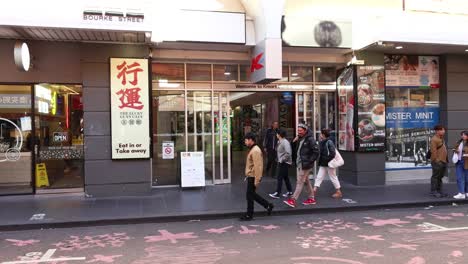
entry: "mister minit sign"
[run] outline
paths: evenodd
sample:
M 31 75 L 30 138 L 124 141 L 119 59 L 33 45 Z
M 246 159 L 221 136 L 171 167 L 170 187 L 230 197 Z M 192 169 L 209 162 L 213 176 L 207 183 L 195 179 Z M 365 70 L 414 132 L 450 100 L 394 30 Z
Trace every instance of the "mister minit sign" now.
M 112 159 L 139 159 L 150 158 L 150 145 L 149 92 L 149 84 L 148 59 L 118 58 L 111 58 L 110 65 L 110 79 L 111 85 L 110 89 L 111 105 L 112 147 Z

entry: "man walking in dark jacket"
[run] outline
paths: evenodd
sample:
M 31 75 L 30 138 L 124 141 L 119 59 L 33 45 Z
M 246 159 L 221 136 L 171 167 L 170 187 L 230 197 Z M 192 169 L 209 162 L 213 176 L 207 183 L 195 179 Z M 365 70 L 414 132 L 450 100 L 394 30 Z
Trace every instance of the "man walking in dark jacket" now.
M 304 124 L 299 124 L 298 129 L 298 137 L 295 138 L 294 142 L 298 143 L 297 152 L 296 164 L 297 168 L 297 177 L 296 188 L 294 193 L 290 199 L 284 201 L 288 206 L 292 207 L 296 207 L 296 202 L 302 192 L 305 184 L 306 189 L 308 193 L 308 199 L 301 204 L 306 205 L 311 205 L 316 203 L 313 190 L 311 183 L 309 179 L 310 171 L 314 168 L 314 163 L 317 159 L 319 155 L 318 145 L 311 132 L 309 128 Z
M 276 160 L 277 156 L 276 149 L 278 140 L 277 137 L 279 125 L 278 122 L 273 122 L 271 126 L 271 128 L 268 128 L 265 135 L 263 143 L 264 150 L 267 155 L 267 159 L 266 174 L 270 174 L 270 176 L 275 177 L 276 173 Z

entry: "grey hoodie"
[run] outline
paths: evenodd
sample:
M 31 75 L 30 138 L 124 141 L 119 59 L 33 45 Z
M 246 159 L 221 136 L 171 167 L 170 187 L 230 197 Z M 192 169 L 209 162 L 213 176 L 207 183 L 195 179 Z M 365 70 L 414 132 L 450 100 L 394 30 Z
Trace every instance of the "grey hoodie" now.
M 286 163 L 291 165 L 292 163 L 292 151 L 290 143 L 287 139 L 283 138 L 284 139 L 279 140 L 277 148 L 277 158 L 279 163 Z

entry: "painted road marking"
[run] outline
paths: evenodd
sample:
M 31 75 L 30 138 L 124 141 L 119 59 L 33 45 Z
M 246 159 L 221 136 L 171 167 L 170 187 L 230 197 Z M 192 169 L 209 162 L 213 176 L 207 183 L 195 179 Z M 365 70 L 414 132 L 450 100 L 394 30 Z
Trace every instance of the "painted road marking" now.
M 46 214 L 35 214 L 29 219 L 30 221 L 37 220 L 44 220 L 44 218 Z
M 57 258 L 53 259 L 52 257 L 54 253 L 55 253 L 57 249 L 50 249 L 46 251 L 46 253 L 42 255 L 43 254 L 40 252 L 31 252 L 26 254 L 25 257 L 21 257 L 19 261 L 14 261 L 4 262 L 0 263 L 1 264 L 19 264 L 38 263 L 54 262 L 67 261 L 73 261 L 86 260 L 86 257 L 69 257 Z M 36 259 L 36 257 L 40 256 L 43 255 L 40 259 Z
M 461 227 L 451 228 L 445 227 L 427 222 L 426 222 L 421 225 L 418 226 L 428 229 L 422 231 L 425 233 L 438 232 L 444 232 L 462 230 L 468 230 L 468 227 Z
M 353 200 L 353 199 L 345 198 L 347 199 L 343 199 L 341 200 L 349 204 L 354 204 L 358 202 L 356 201 Z

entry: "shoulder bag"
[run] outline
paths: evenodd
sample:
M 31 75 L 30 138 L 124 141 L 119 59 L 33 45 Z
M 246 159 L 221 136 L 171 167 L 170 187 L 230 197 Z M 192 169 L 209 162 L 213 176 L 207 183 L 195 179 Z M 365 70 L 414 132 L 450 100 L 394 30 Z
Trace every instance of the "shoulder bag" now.
M 343 165 L 344 165 L 344 161 L 337 148 L 335 148 L 335 153 L 336 153 L 334 158 L 328 163 L 328 167 L 333 168 L 337 168 Z M 326 147 L 327 145 L 328 155 L 330 154 L 329 150 L 329 146 L 327 141 Z

